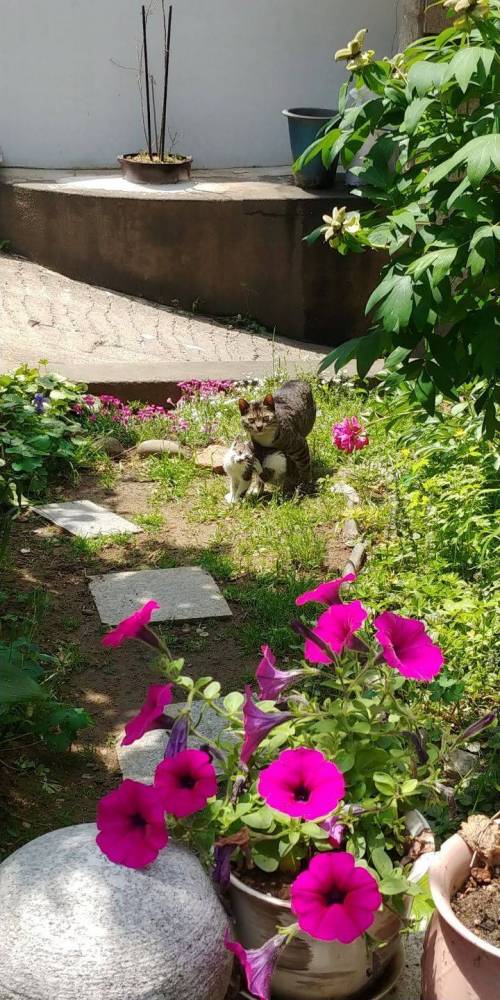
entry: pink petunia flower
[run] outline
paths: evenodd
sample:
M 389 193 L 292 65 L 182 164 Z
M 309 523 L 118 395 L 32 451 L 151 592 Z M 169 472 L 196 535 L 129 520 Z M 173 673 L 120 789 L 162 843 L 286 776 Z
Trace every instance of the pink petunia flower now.
M 204 809 L 208 799 L 217 794 L 217 782 L 215 770 L 206 751 L 187 749 L 172 757 L 168 758 L 158 765 L 155 772 L 154 785 L 160 795 L 165 811 L 172 814 L 178 818 L 182 818 Z
M 147 732 L 154 729 L 163 728 L 162 723 L 164 719 L 164 708 L 173 701 L 172 684 L 165 685 L 153 685 L 149 686 L 146 700 L 137 715 L 125 725 L 125 736 L 121 743 L 124 747 L 132 744 Z
M 424 681 L 430 681 L 438 674 L 444 662 L 444 656 L 441 650 L 426 633 L 424 625 L 421 621 L 404 617 L 391 612 L 384 612 L 375 619 L 376 638 L 382 647 L 382 656 L 388 664 L 407 678 Z
M 165 810 L 158 792 L 152 787 L 126 778 L 118 788 L 109 793 L 100 800 L 97 810 L 97 826 L 99 830 L 96 841 L 100 849 L 112 862 L 132 868 L 142 868 L 154 861 L 159 853 L 168 843 L 168 835 L 164 815 Z
M 283 751 L 274 762 L 260 773 L 258 784 L 258 792 L 272 808 L 293 817 L 299 817 L 305 820 L 314 820 L 326 816 L 335 809 L 345 793 L 344 777 L 335 764 L 327 760 L 319 750 L 300 747 Z
M 242 764 L 247 765 L 252 755 L 269 732 L 277 726 L 293 718 L 293 714 L 289 712 L 265 712 L 254 703 L 251 688 L 248 684 L 245 689 L 245 698 L 243 706 L 244 740 L 240 754 L 240 760 Z
M 269 646 L 263 645 L 261 649 L 263 657 L 256 672 L 256 678 L 258 682 L 261 700 L 277 700 L 285 690 L 301 678 L 306 675 L 306 671 L 301 669 L 286 671 L 281 671 L 275 668 L 276 658 Z
M 375 913 L 382 903 L 382 898 L 375 878 L 364 867 L 356 867 L 353 855 L 347 852 L 320 853 L 313 857 L 307 870 L 300 874 L 291 886 L 291 906 L 301 929 L 319 940 L 328 941 L 337 940 L 347 945 L 361 936 L 373 923 Z
M 369 439 L 365 430 L 355 416 L 353 416 L 333 425 L 332 430 L 332 440 L 338 449 L 351 453 L 356 450 L 360 450 L 369 444 Z
M 259 949 L 246 949 L 238 942 L 232 940 L 228 931 L 226 931 L 224 942 L 226 949 L 234 953 L 238 959 L 244 971 L 249 992 L 259 1000 L 270 1000 L 271 994 L 271 981 L 276 964 L 281 952 L 287 944 L 286 938 L 281 935 L 276 935 L 268 941 Z
M 334 653 L 340 654 L 346 649 L 355 648 L 356 642 L 355 633 L 360 629 L 368 614 L 360 601 L 354 601 L 348 604 L 331 605 L 319 618 L 316 625 L 312 631 L 322 642 L 327 644 Z M 329 664 L 333 661 L 324 648 L 317 645 L 312 638 L 307 638 L 305 644 L 304 655 L 307 660 L 313 663 Z
M 295 602 L 297 606 L 301 606 L 311 602 L 317 602 L 330 606 L 341 603 L 340 591 L 343 585 L 352 582 L 356 582 L 356 574 L 350 573 L 340 578 L 321 584 L 316 588 L 297 597 Z
M 139 639 L 157 647 L 158 643 L 157 638 L 153 632 L 147 628 L 151 619 L 153 611 L 157 610 L 161 607 L 156 601 L 152 600 L 145 603 L 142 608 L 123 620 L 105 636 L 101 640 L 102 645 L 108 647 L 118 647 L 125 641 L 129 639 Z

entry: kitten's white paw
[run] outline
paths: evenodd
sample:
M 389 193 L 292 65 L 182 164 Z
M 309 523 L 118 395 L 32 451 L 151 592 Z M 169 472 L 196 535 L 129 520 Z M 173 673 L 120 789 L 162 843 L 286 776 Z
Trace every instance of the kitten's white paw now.
M 233 495 L 233 494 L 229 492 L 225 495 L 224 499 L 226 503 L 230 504 L 234 504 L 237 502 L 238 498 Z

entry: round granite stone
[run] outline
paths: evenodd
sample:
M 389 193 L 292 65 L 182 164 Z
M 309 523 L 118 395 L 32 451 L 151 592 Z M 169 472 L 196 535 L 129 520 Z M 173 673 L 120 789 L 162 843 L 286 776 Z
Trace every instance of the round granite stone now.
M 102 854 L 95 843 L 96 827 L 92 823 L 53 831 L 22 847 L 0 865 L 0 1000 L 223 1000 L 229 983 L 232 961 L 223 943 L 227 919 L 209 879 L 195 855 L 172 841 L 149 868 L 137 871 L 113 864 Z

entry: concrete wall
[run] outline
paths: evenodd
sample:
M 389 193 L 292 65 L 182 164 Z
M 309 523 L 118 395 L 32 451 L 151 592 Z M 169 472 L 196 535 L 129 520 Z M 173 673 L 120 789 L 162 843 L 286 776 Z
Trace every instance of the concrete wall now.
M 169 108 L 171 131 L 178 134 L 177 150 L 195 155 L 196 166 L 280 165 L 289 161 L 287 126 L 280 114 L 282 107 L 311 104 L 334 106 L 338 87 L 345 77 L 344 66 L 333 63 L 332 52 L 346 42 L 360 26 L 369 27 L 369 43 L 380 55 L 390 53 L 396 29 L 398 0 L 174 0 L 173 51 Z M 117 153 L 132 151 L 144 145 L 136 72 L 140 34 L 140 0 L 0 0 L 0 144 L 4 165 L 36 167 L 92 167 L 114 165 Z M 150 31 L 155 73 L 161 75 L 159 1 L 154 0 Z

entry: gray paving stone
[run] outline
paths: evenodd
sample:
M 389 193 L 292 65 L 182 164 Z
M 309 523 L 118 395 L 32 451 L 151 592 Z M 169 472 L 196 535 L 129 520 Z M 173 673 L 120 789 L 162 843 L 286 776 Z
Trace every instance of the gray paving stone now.
M 121 746 L 122 734 L 120 735 L 117 753 L 120 767 L 124 778 L 129 778 L 146 783 L 151 783 L 157 766 L 163 759 L 169 736 L 168 732 L 164 730 L 152 730 L 130 746 Z M 197 728 L 202 735 L 202 740 L 193 735 L 189 741 L 189 745 L 196 748 L 203 744 L 203 737 L 214 741 L 223 733 L 224 719 L 209 707 L 205 712 L 201 721 Z M 185 702 L 170 704 L 166 709 L 166 714 L 176 717 L 185 706 Z M 200 714 L 199 710 L 203 703 L 199 701 L 193 701 L 193 718 L 196 722 Z
M 160 605 L 160 610 L 154 612 L 153 621 L 178 621 L 207 618 L 229 617 L 233 614 L 213 578 L 200 567 L 181 567 L 167 570 L 128 571 L 93 577 L 90 586 L 101 620 L 105 624 L 116 625 L 148 600 L 156 600 Z
M 143 530 L 131 522 L 109 510 L 88 500 L 81 500 L 56 503 L 52 503 L 32 508 L 39 515 L 74 535 L 85 538 L 127 533 L 138 533 Z

